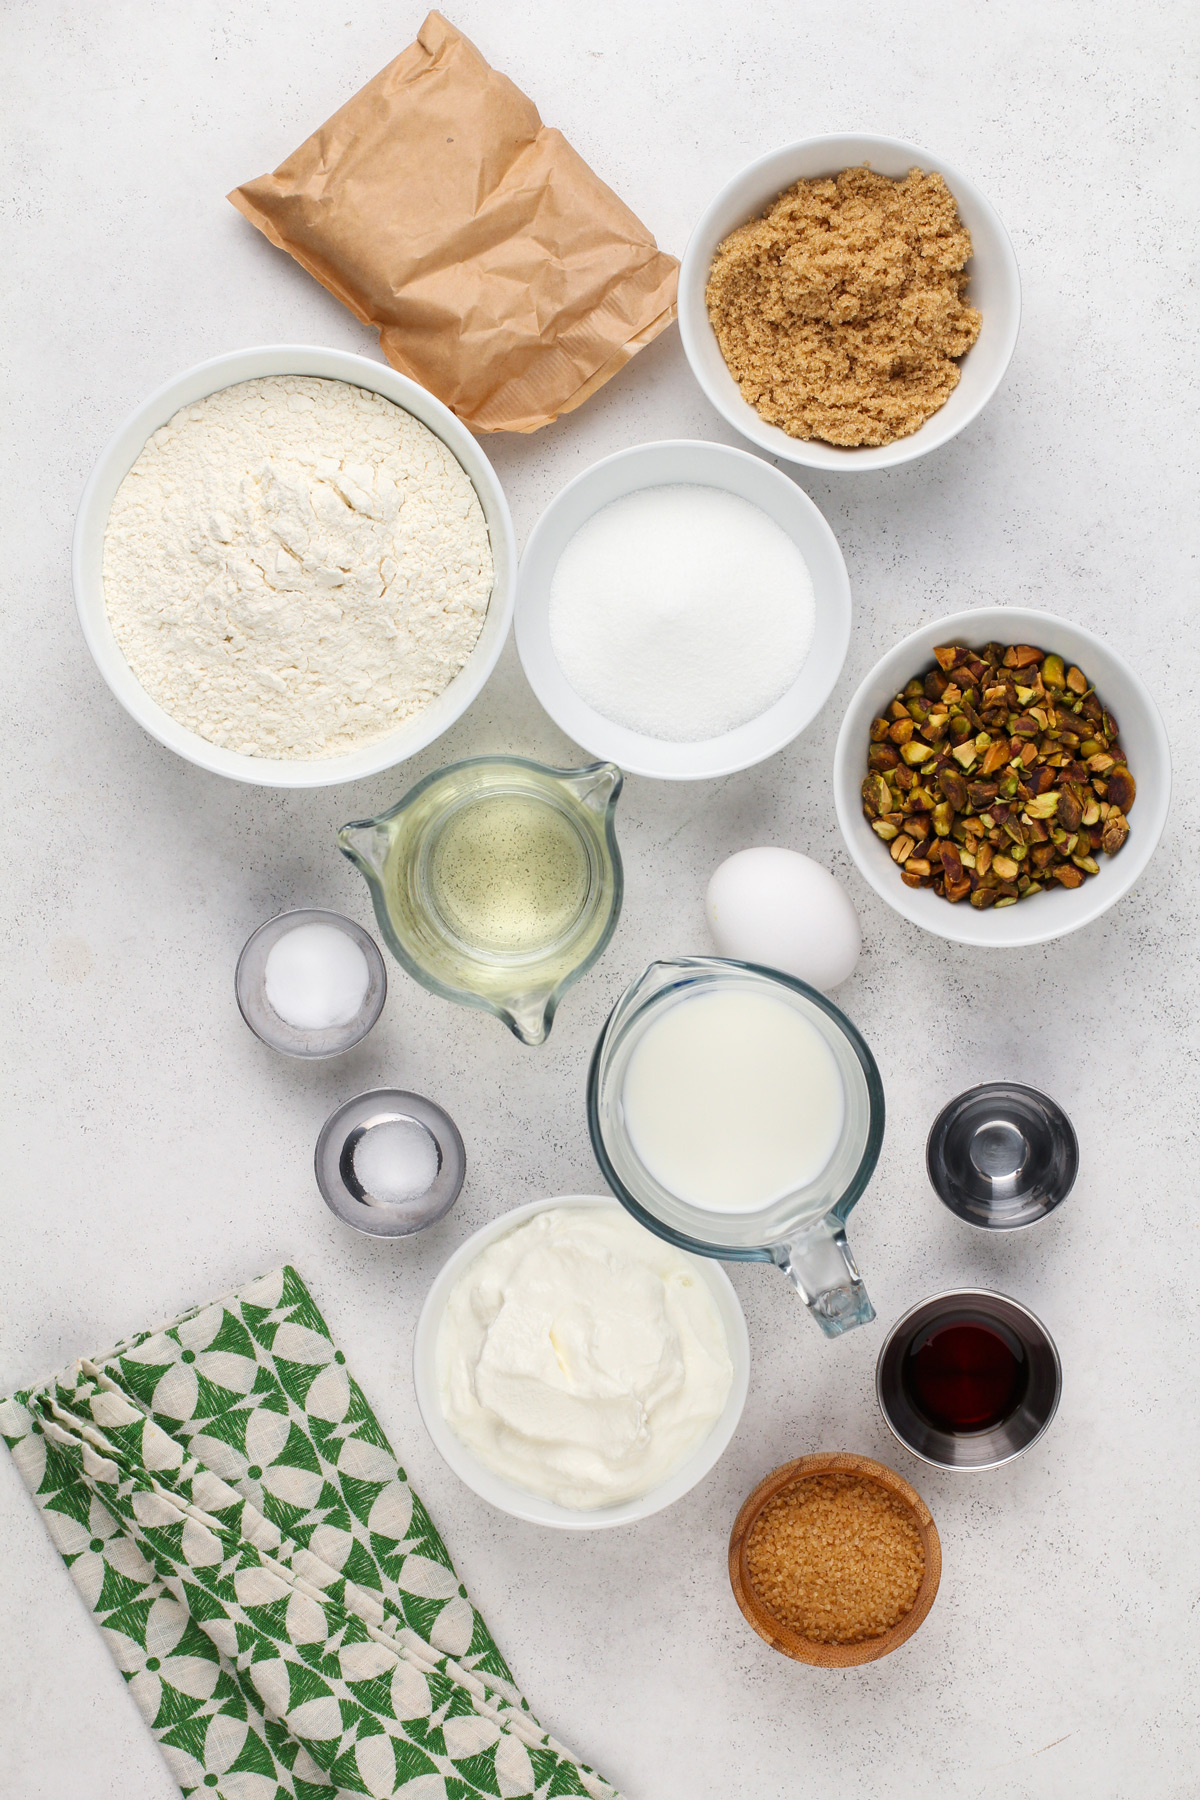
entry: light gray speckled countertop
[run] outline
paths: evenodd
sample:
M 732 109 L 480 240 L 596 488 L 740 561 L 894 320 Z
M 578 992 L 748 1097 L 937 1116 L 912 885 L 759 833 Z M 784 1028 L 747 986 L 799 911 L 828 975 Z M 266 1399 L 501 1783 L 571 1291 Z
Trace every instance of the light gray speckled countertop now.
M 296 1067 L 256 1044 L 233 1007 L 232 964 L 248 931 L 278 907 L 311 901 L 368 918 L 366 889 L 331 844 L 335 825 L 391 802 L 416 775 L 464 753 L 511 747 L 554 762 L 575 754 L 537 709 L 511 649 L 460 727 L 406 769 L 346 789 L 294 795 L 248 790 L 200 773 L 148 740 L 115 704 L 90 662 L 72 612 L 68 551 L 75 502 L 101 444 L 144 394 L 184 366 L 241 344 L 309 340 L 376 354 L 370 335 L 226 205 L 225 191 L 274 164 L 414 35 L 422 9 L 328 0 L 173 6 L 162 0 L 17 0 L 0 24 L 10 140 L 2 350 L 7 394 L 3 757 L 4 1233 L 0 1259 L 0 1392 L 292 1257 L 302 1269 L 541 1718 L 636 1800 L 773 1800 L 850 1794 L 886 1800 L 1190 1800 L 1196 1789 L 1200 1539 L 1196 1526 L 1200 929 L 1196 920 L 1197 779 L 1182 770 L 1163 846 L 1135 893 L 1098 924 L 1055 946 L 981 955 L 920 935 L 885 908 L 851 870 L 834 822 L 828 783 L 836 724 L 855 683 L 887 644 L 936 613 L 999 600 L 1046 605 L 1112 637 L 1159 697 L 1178 759 L 1196 730 L 1196 401 L 1194 24 L 1184 0 L 1093 7 L 1082 0 L 812 4 L 457 2 L 450 12 L 677 253 L 708 197 L 747 159 L 792 137 L 859 126 L 925 143 L 973 176 L 1009 226 L 1023 275 L 1026 317 L 1010 375 L 982 419 L 944 450 L 889 475 L 802 480 L 842 541 L 856 597 L 851 654 L 833 699 L 810 733 L 767 766 L 709 786 L 628 785 L 619 810 L 629 901 L 610 953 L 564 1004 L 547 1049 L 527 1052 L 485 1016 L 449 1008 L 396 975 L 383 1023 L 363 1047 L 329 1066 Z M 586 1057 L 613 997 L 654 954 L 706 949 L 702 889 L 718 859 L 753 841 L 792 844 L 844 874 L 863 918 L 865 954 L 840 998 L 878 1054 L 890 1110 L 881 1168 L 853 1220 L 852 1240 L 884 1326 L 918 1297 L 953 1283 L 996 1284 L 1034 1307 L 1057 1335 L 1066 1374 L 1061 1410 L 1050 1437 L 1010 1471 L 958 1479 L 929 1472 L 893 1445 L 876 1413 L 871 1378 L 881 1327 L 824 1344 L 782 1279 L 760 1266 L 732 1270 L 749 1324 L 754 1369 L 743 1425 L 716 1471 L 682 1503 L 638 1528 L 576 1539 L 545 1534 L 494 1513 L 455 1482 L 421 1429 L 407 1369 L 414 1317 L 429 1278 L 464 1234 L 518 1201 L 597 1187 L 581 1106 Z M 724 1576 L 725 1540 L 741 1497 L 777 1461 L 821 1447 L 878 1454 L 917 1483 L 941 1529 L 946 1571 L 934 1613 L 904 1651 L 864 1670 L 822 1674 L 778 1658 L 741 1621 Z M 7 1800 L 168 1800 L 174 1785 L 6 1457 L 0 1459 L 5 1574 L 0 1583 L 0 1791 Z M 923 1137 L 940 1103 L 970 1082 L 1005 1074 L 1047 1087 L 1073 1114 L 1083 1147 L 1077 1192 L 1047 1225 L 1010 1243 L 985 1243 L 938 1208 L 923 1176 Z M 471 1169 L 459 1207 L 424 1240 L 399 1248 L 352 1238 L 321 1206 L 310 1172 L 315 1132 L 336 1100 L 385 1080 L 430 1093 L 462 1123 Z M 538 436 L 489 442 L 522 538 L 556 488 L 598 456 L 641 439 L 693 435 L 733 441 L 692 382 L 672 329 L 580 411 Z

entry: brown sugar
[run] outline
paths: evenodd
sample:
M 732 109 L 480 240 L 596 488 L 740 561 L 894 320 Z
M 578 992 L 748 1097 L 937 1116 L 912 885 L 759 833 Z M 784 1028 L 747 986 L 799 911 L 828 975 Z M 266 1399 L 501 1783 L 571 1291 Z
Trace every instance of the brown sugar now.
M 766 214 L 734 231 L 717 249 L 706 288 L 707 310 L 725 360 L 745 399 L 763 419 L 795 437 L 847 447 L 884 445 L 914 432 L 943 405 L 959 381 L 958 362 L 978 337 L 982 315 L 964 301 L 972 242 L 942 176 L 917 169 L 896 181 L 860 165 L 831 178 L 801 180 L 778 197 Z
M 831 1473 L 800 1478 L 766 1504 L 750 1532 L 745 1552 L 750 1582 L 759 1599 L 777 1619 L 811 1642 L 849 1644 L 882 1636 L 913 1608 L 925 1569 L 925 1553 L 920 1531 L 906 1508 L 881 1483 L 855 1474 Z

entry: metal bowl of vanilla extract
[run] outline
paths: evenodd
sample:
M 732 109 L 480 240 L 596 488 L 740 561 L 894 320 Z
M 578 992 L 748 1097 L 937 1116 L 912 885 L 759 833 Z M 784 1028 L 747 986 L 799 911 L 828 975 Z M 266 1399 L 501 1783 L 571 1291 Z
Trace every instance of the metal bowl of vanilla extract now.
M 981 1471 L 1002 1466 L 1030 1449 L 1047 1431 L 1056 1413 L 1061 1391 L 1061 1363 L 1053 1340 L 1039 1318 L 1011 1297 L 985 1288 L 948 1292 L 920 1302 L 896 1322 L 883 1345 L 876 1367 L 876 1394 L 885 1422 L 901 1444 L 931 1466 L 954 1471 Z

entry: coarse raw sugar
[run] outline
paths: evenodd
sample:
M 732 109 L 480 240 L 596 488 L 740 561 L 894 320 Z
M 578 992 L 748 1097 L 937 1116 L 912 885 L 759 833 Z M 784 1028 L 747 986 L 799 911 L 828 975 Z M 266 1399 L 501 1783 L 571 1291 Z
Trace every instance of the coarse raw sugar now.
M 863 164 L 827 178 L 800 181 L 780 195 L 764 215 L 738 228 L 719 246 L 707 281 L 706 306 L 724 358 L 745 399 L 765 421 L 800 439 L 819 439 L 840 447 L 882 446 L 914 433 L 943 405 L 959 381 L 959 360 L 979 336 L 982 315 L 964 301 L 972 243 L 942 176 L 915 168 L 898 180 L 879 175 Z
M 835 1472 L 802 1477 L 767 1502 L 750 1532 L 746 1552 L 750 1583 L 762 1604 L 780 1621 L 813 1643 L 851 1644 L 885 1635 L 912 1609 L 925 1571 L 925 1552 L 920 1532 L 904 1505 L 879 1482 L 856 1474 Z

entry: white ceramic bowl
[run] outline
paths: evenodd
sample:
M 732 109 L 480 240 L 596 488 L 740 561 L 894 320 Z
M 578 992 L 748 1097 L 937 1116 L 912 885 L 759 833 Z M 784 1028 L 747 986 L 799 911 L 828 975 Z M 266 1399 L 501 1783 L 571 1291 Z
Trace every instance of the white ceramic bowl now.
M 844 662 L 850 631 L 850 586 L 844 562 L 834 534 L 814 503 L 790 477 L 749 452 L 710 442 L 679 440 L 645 444 L 616 453 L 592 465 L 561 490 L 538 520 L 521 559 L 515 620 L 516 645 L 528 680 L 543 708 L 567 735 L 597 758 L 614 761 L 628 773 L 669 780 L 714 779 L 756 764 L 785 747 L 813 720 L 831 694 Z M 773 706 L 737 729 L 712 739 L 680 744 L 634 732 L 594 710 L 572 689 L 553 652 L 549 624 L 550 588 L 560 556 L 573 535 L 598 509 L 631 492 L 666 484 L 694 484 L 721 489 L 744 498 L 763 510 L 788 534 L 804 556 L 813 581 L 817 620 L 812 648 L 794 684 Z
M 1038 610 L 993 606 L 938 619 L 901 640 L 872 670 L 851 699 L 838 737 L 834 762 L 834 797 L 841 831 L 860 872 L 883 900 L 916 925 L 948 940 L 982 946 L 1028 946 L 1064 936 L 1094 921 L 1133 887 L 1157 847 L 1169 808 L 1171 777 L 1169 745 L 1160 715 L 1145 685 L 1109 643 L 1075 624 Z M 1137 790 L 1127 842 L 1115 857 L 1099 856 L 1100 873 L 1073 891 L 1054 886 L 1009 908 L 976 910 L 965 901 L 952 905 L 931 891 L 906 887 L 886 845 L 873 832 L 861 809 L 861 784 L 866 774 L 870 725 L 909 680 L 934 665 L 934 647 L 959 642 L 978 649 L 990 641 L 1032 644 L 1081 667 L 1115 718 Z
M 734 1374 L 725 1409 L 701 1443 L 667 1479 L 638 1498 L 606 1508 L 571 1509 L 534 1494 L 494 1473 L 460 1440 L 445 1421 L 438 1394 L 435 1357 L 437 1336 L 450 1292 L 469 1263 L 488 1246 L 538 1214 L 551 1208 L 608 1209 L 628 1217 L 612 1196 L 567 1196 L 544 1199 L 516 1208 L 477 1231 L 454 1252 L 433 1282 L 418 1320 L 414 1345 L 414 1381 L 419 1410 L 436 1448 L 456 1475 L 481 1498 L 518 1519 L 563 1530 L 584 1531 L 634 1524 L 674 1503 L 705 1477 L 725 1451 L 739 1422 L 748 1389 L 749 1343 L 743 1314 L 736 1293 L 723 1268 L 712 1259 L 687 1256 L 699 1278 L 707 1284 L 725 1327 Z
M 678 304 L 681 339 L 692 371 L 710 401 L 732 426 L 771 455 L 810 467 L 840 471 L 871 471 L 903 464 L 947 442 L 977 416 L 1001 382 L 1016 344 L 1020 317 L 1020 286 L 1015 256 L 1004 226 L 988 201 L 968 179 L 936 155 L 903 141 L 871 133 L 809 138 L 773 151 L 747 166 L 718 193 L 695 226 L 681 265 Z M 942 175 L 971 234 L 974 254 L 969 265 L 968 301 L 983 313 L 979 339 L 960 362 L 961 379 L 945 405 L 912 435 L 881 447 L 841 448 L 813 440 L 799 440 L 763 420 L 742 395 L 725 362 L 708 317 L 704 294 L 715 251 L 732 230 L 765 212 L 777 196 L 799 180 L 833 175 L 865 162 L 882 175 L 899 178 L 915 167 Z
M 187 370 L 153 393 L 123 424 L 102 453 L 85 487 L 76 521 L 72 566 L 76 604 L 85 639 L 100 671 L 117 699 L 151 736 L 186 759 L 210 771 L 258 786 L 308 788 L 352 781 L 385 770 L 418 752 L 447 730 L 475 699 L 494 668 L 508 632 L 515 593 L 516 547 L 509 510 L 495 472 L 469 431 L 433 395 L 391 368 L 355 354 L 320 347 L 279 345 L 247 349 L 223 355 Z M 237 382 L 279 375 L 315 376 L 340 380 L 379 393 L 415 416 L 446 444 L 471 478 L 487 521 L 495 569 L 493 592 L 481 634 L 463 669 L 436 700 L 400 728 L 344 754 L 313 760 L 277 760 L 249 756 L 213 745 L 172 718 L 141 686 L 116 641 L 105 608 L 102 573 L 104 537 L 114 495 L 150 436 L 181 407 Z

